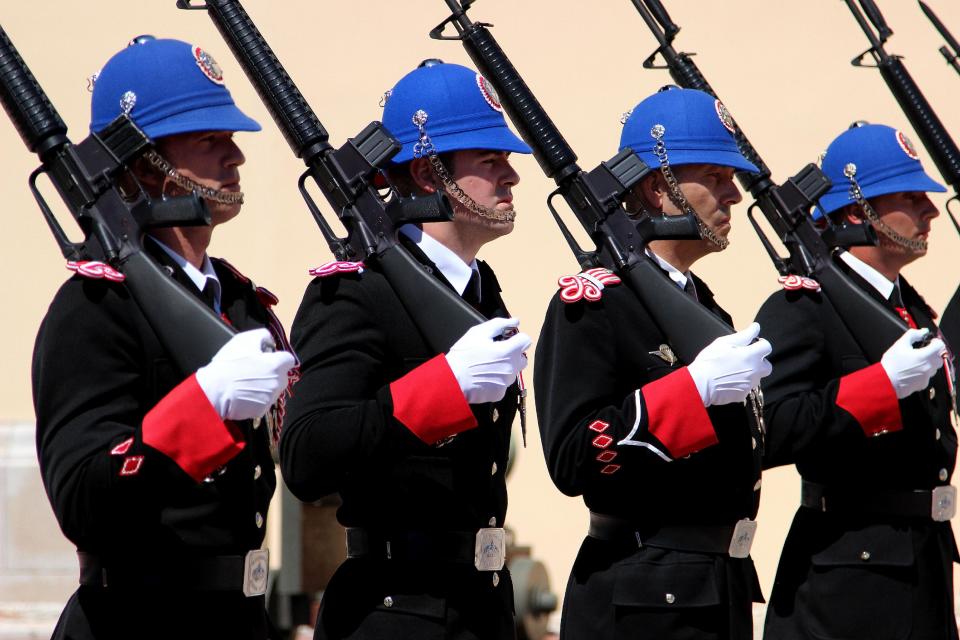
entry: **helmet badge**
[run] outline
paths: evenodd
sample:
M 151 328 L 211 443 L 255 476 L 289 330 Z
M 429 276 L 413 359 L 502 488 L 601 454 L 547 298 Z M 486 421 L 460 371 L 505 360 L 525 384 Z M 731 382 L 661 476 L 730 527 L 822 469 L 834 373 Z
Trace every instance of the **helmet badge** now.
M 896 138 L 899 145 L 904 152 L 913 160 L 919 160 L 919 156 L 911 140 L 901 131 L 897 129 L 896 134 Z
M 503 110 L 497 93 L 493 86 L 488 80 L 478 73 L 476 76 L 476 81 L 482 96 L 489 106 L 498 112 L 502 112 Z
M 734 121 L 729 111 L 720 100 L 715 100 L 715 108 L 720 121 L 725 128 L 732 133 L 736 133 Z
M 211 55 L 198 46 L 192 46 L 192 52 L 198 66 L 202 73 L 210 80 L 216 84 L 220 85 L 224 85 L 222 70 L 212 55 Z

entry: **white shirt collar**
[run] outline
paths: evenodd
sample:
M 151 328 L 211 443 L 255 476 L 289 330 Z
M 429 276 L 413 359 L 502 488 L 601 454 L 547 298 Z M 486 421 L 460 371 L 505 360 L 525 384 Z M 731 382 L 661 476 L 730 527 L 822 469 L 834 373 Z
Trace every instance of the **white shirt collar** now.
M 180 255 L 160 241 L 150 236 L 184 272 L 199 291 L 203 291 L 207 282 L 212 282 L 213 286 L 215 303 L 214 304 L 215 308 L 219 313 L 221 297 L 221 285 L 209 258 L 205 253 L 201 268 L 199 270 Z
M 458 294 L 462 296 L 474 272 L 479 273 L 477 262 L 475 259 L 468 265 L 451 250 L 413 224 L 405 224 L 399 230 L 414 242 L 417 246 L 436 266 Z
M 689 275 L 680 271 L 657 255 L 650 249 L 646 247 L 646 253 L 657 262 L 660 267 L 667 273 L 668 277 L 682 289 L 685 289 Z
M 848 266 L 877 290 L 882 295 L 884 299 L 889 299 L 895 285 L 899 285 L 899 277 L 896 282 L 892 282 L 872 267 L 858 258 L 848 251 L 843 251 L 839 256 Z

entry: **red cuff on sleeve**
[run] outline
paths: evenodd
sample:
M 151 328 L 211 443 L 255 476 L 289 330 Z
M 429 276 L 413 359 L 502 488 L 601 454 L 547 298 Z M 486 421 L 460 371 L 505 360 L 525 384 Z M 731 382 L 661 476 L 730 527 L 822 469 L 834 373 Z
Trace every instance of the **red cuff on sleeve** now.
M 877 363 L 853 373 L 843 376 L 840 380 L 836 401 L 837 405 L 852 415 L 867 436 L 875 436 L 887 432 L 898 431 L 903 428 L 899 405 L 894 388 L 881 364 Z
M 686 367 L 684 367 L 670 374 L 643 386 L 641 390 L 645 401 L 648 418 L 648 432 L 658 439 L 667 449 L 674 459 L 683 457 L 717 443 L 718 439 L 711 421 L 695 384 Z
M 193 375 L 175 388 L 147 413 L 142 423 L 142 436 L 143 442 L 166 455 L 198 483 L 207 476 L 237 455 L 245 446 L 241 433 L 228 421 L 223 421 L 212 406 Z
M 432 444 L 450 436 L 477 426 L 477 421 L 445 357 L 441 354 L 422 364 L 391 384 L 390 389 L 394 407 L 393 416 L 425 443 Z

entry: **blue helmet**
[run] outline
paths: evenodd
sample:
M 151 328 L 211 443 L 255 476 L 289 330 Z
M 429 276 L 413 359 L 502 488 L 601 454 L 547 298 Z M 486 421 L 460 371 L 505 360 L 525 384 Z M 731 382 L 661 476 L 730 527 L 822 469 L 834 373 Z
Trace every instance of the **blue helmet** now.
M 420 138 L 420 130 L 412 119 L 419 110 L 426 114 L 424 128 L 438 154 L 458 150 L 478 149 L 525 153 L 531 153 L 530 148 L 509 129 L 504 118 L 499 99 L 492 85 L 481 74 L 460 65 L 438 62 L 427 66 L 422 66 L 404 76 L 389 93 L 384 109 L 382 123 L 403 146 L 401 150 L 392 160 L 398 164 L 414 159 L 414 147 Z
M 201 48 L 178 40 L 139 37 L 111 58 L 96 77 L 92 97 L 90 131 L 99 132 L 123 112 L 127 112 L 136 124 L 152 139 L 175 134 L 199 131 L 259 131 L 261 126 L 238 109 L 223 82 L 222 72 L 214 59 Z
M 834 139 L 823 156 L 821 168 L 834 185 L 819 201 L 820 208 L 814 210 L 813 217 L 818 220 L 824 213 L 829 214 L 854 201 L 850 194 L 851 181 L 845 174 L 845 166 L 852 163 L 856 168 L 855 177 L 865 199 L 882 195 L 901 192 L 945 192 L 945 188 L 927 175 L 924 171 L 912 142 L 903 132 L 884 125 L 864 124 L 852 127 Z
M 662 137 L 671 166 L 690 164 L 710 164 L 731 167 L 739 171 L 758 172 L 758 168 L 743 156 L 733 135 L 734 129 L 733 121 L 725 106 L 718 100 L 704 92 L 671 86 L 667 87 L 643 100 L 634 108 L 625 122 L 621 133 L 620 150 L 631 148 L 648 166 L 655 168 L 659 166 L 659 160 L 654 152 L 656 140 L 650 132 L 655 125 L 661 125 L 664 130 Z

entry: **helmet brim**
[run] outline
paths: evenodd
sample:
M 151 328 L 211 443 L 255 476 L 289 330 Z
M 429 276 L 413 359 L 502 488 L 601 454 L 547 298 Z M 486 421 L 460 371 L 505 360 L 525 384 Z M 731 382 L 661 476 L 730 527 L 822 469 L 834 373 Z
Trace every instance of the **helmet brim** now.
M 946 188 L 934 180 L 921 169 L 870 184 L 861 184 L 862 195 L 867 199 L 887 194 L 905 192 L 946 192 Z M 849 183 L 834 184 L 830 192 L 821 197 L 819 201 L 819 207 L 815 208 L 812 215 L 814 220 L 820 219 L 824 213 L 828 215 L 845 206 L 854 202 L 849 193 Z
M 262 129 L 260 124 L 242 112 L 239 108 L 232 104 L 223 104 L 187 111 L 167 117 L 158 122 L 146 125 L 142 127 L 145 133 L 152 139 L 156 139 L 175 134 L 205 131 L 243 131 L 256 132 Z

